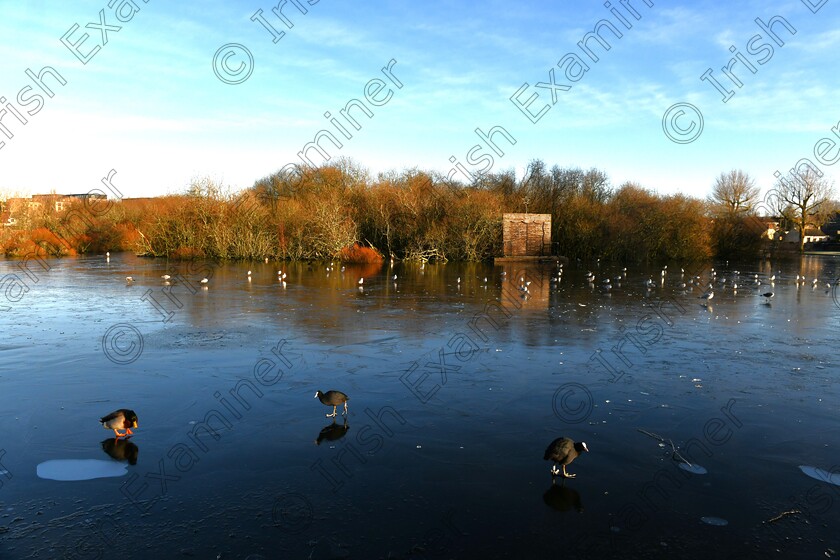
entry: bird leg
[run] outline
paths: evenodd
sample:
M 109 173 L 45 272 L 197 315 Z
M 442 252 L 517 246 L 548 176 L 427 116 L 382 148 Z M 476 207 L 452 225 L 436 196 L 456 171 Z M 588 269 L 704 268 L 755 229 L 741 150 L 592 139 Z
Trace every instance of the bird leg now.
M 348 406 L 346 400 L 344 404 L 344 409 L 343 416 L 346 416 L 348 413 Z
M 336 411 L 337 406 L 334 406 L 333 413 L 331 414 L 326 414 L 325 416 L 329 418 L 335 418 L 337 414 Z
M 124 435 L 133 435 L 133 433 L 130 428 L 126 428 L 126 434 Z
M 118 430 L 118 429 L 115 428 L 114 430 L 116 438 L 124 437 L 128 434 L 120 434 Z
M 562 465 L 562 473 L 564 478 L 573 478 L 577 476 L 575 474 L 567 473 L 565 467 L 565 465 Z
M 560 474 L 560 470 L 558 469 L 557 468 L 556 464 L 553 464 L 550 471 L 553 476 L 555 476 L 558 474 Z

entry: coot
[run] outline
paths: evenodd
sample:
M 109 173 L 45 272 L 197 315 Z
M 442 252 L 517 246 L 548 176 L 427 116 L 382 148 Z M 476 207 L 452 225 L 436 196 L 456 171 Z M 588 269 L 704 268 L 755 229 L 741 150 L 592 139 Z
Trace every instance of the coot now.
M 563 478 L 573 478 L 577 475 L 567 473 L 565 467 L 569 464 L 582 453 L 589 451 L 587 445 L 583 442 L 575 442 L 569 438 L 563 437 L 554 440 L 547 448 L 544 455 L 544 460 L 550 460 L 557 464 L 551 466 L 551 471 L 552 475 L 562 474 Z M 558 464 L 562 468 L 562 472 L 557 467 Z
M 343 415 L 347 415 L 348 411 L 347 401 L 350 399 L 346 394 L 340 391 L 333 390 L 323 393 L 319 390 L 315 395 L 320 401 L 323 404 L 329 406 L 333 406 L 333 410 L 332 414 L 327 414 L 326 417 L 336 417 L 336 410 L 337 406 L 343 404 L 344 408 Z

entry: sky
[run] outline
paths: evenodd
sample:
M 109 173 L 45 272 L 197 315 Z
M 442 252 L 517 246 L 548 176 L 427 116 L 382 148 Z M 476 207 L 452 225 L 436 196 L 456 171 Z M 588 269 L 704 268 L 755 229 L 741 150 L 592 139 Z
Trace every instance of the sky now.
M 466 181 L 467 174 L 514 169 L 520 175 L 529 161 L 540 158 L 550 166 L 599 168 L 616 187 L 629 180 L 661 194 L 708 195 L 716 177 L 729 169 L 744 169 L 765 192 L 773 186 L 776 171 L 786 172 L 805 157 L 840 188 L 840 102 L 840 0 L 782 0 L 725 2 L 662 0 L 468 2 L 452 1 L 369 0 L 353 3 L 321 0 L 259 1 L 164 2 L 159 0 L 0 1 L 0 194 L 75 193 L 105 190 L 109 197 L 141 197 L 184 192 L 193 181 L 210 179 L 233 192 L 248 188 L 258 179 L 305 158 L 314 164 L 349 157 L 372 173 L 413 168 L 438 171 Z M 103 187 L 102 178 L 109 176 L 112 189 Z

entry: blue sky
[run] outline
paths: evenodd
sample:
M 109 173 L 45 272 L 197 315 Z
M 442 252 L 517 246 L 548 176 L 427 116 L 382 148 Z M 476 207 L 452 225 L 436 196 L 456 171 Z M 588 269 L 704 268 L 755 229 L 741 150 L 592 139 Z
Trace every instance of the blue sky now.
M 745 169 L 765 189 L 772 185 L 774 171 L 790 169 L 800 158 L 815 160 L 814 147 L 822 138 L 840 139 L 831 129 L 840 127 L 840 58 L 840 2 L 813 0 L 723 2 L 640 0 L 601 2 L 488 1 L 483 3 L 393 0 L 341 3 L 331 0 L 298 0 L 305 15 L 290 1 L 282 7 L 291 29 L 271 12 L 278 2 L 208 0 L 177 6 L 158 0 L 135 0 L 136 13 L 128 0 L 58 2 L 0 0 L 0 96 L 6 97 L 0 131 L 0 193 L 88 192 L 112 169 L 118 171 L 113 181 L 126 198 L 183 191 L 193 179 L 208 177 L 236 191 L 289 163 L 299 162 L 298 153 L 321 129 L 340 134 L 323 114 L 337 118 L 350 99 L 365 100 L 366 83 L 381 78 L 383 88 L 372 96 L 384 105 L 367 104 L 373 119 L 355 112 L 361 131 L 339 118 L 351 136 L 339 150 L 326 139 L 320 143 L 331 157 L 347 156 L 375 172 L 413 167 L 448 172 L 455 161 L 471 171 L 488 164 L 470 165 L 465 156 L 480 141 L 474 130 L 502 126 L 517 142 L 515 146 L 494 135 L 503 156 L 493 155 L 493 170 L 522 169 L 533 157 L 562 166 L 604 169 L 615 186 L 631 180 L 658 192 L 706 196 L 717 174 L 733 168 Z M 674 143 L 663 131 L 663 114 L 676 103 L 691 103 L 703 116 L 702 134 L 689 143 Z M 214 73 L 213 56 L 225 44 L 243 45 L 254 59 L 250 76 L 240 84 L 226 84 Z M 591 39 L 586 44 L 599 61 L 593 61 L 577 44 L 604 19 L 623 34 L 618 39 L 604 25 L 599 29 L 610 50 Z M 231 81 L 245 77 L 248 58 L 235 51 L 218 70 Z M 55 95 L 49 98 L 24 71 L 37 73 L 49 65 L 68 83 L 43 78 Z M 551 108 L 534 124 L 510 98 L 526 83 L 520 102 L 538 94 L 529 111 Z M 673 113 L 677 139 L 688 140 L 695 115 Z M 754 20 L 768 21 L 780 15 L 797 31 L 791 35 L 778 19 L 772 30 L 785 45 L 779 46 Z M 99 49 L 84 65 L 60 39 L 78 25 L 65 41 L 71 44 L 90 34 L 77 49 L 82 56 Z M 738 54 L 756 71 L 737 61 L 731 72 L 743 83 L 739 88 L 720 69 Z M 701 76 L 710 67 L 721 86 L 734 92 L 729 101 Z M 567 80 L 569 53 L 590 69 Z M 253 17 L 258 10 L 282 37 L 278 40 Z M 839 165 L 820 164 L 819 168 L 837 183 Z M 557 88 L 555 105 L 547 83 L 552 67 Z M 391 61 L 399 87 L 380 70 Z M 120 25 L 102 38 L 100 10 L 107 26 Z M 825 151 L 824 160 L 837 159 L 838 147 Z M 114 12 L 121 7 L 124 23 Z

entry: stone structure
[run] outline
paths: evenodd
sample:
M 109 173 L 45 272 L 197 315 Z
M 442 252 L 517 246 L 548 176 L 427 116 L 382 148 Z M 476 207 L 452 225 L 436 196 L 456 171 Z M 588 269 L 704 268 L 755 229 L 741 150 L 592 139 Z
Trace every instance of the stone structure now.
M 551 214 L 511 213 L 503 214 L 503 243 L 504 257 L 534 257 L 549 256 L 551 252 Z

